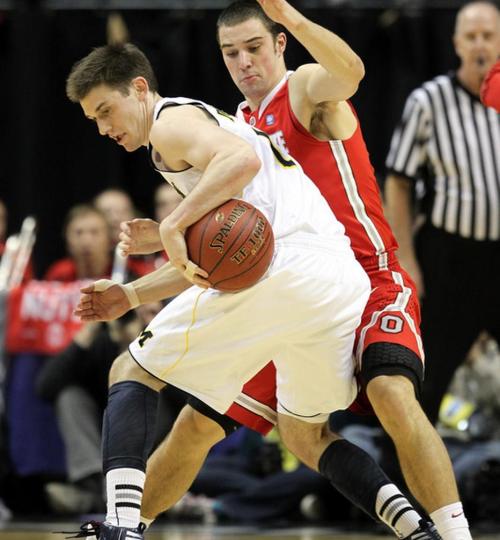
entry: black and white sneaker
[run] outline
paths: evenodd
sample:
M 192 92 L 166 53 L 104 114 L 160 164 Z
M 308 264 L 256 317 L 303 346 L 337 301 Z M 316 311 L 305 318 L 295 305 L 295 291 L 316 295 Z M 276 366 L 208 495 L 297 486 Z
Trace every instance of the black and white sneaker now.
M 82 525 L 79 532 L 78 532 L 72 536 L 65 537 L 68 539 L 75 538 L 88 538 L 100 540 L 144 540 L 144 534 L 145 526 L 142 522 L 137 528 L 130 528 L 115 526 L 109 523 L 105 522 L 90 521 Z M 63 533 L 66 534 L 74 534 L 72 533 Z
M 419 523 L 419 527 L 411 534 L 402 540 L 442 540 L 442 538 L 438 532 L 434 524 L 423 519 Z

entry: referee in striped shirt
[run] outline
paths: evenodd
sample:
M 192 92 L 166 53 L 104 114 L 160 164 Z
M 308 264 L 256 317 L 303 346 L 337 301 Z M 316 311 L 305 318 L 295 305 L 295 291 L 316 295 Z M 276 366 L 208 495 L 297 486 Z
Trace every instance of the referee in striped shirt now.
M 457 72 L 437 77 L 413 91 L 407 99 L 402 118 L 393 135 L 386 163 L 388 170 L 385 192 L 388 217 L 398 240 L 401 263 L 413 278 L 422 299 L 422 330 L 426 355 L 426 373 L 422 398 L 423 407 L 432 422 L 437 420 L 441 400 L 456 369 L 481 331 L 486 330 L 500 343 L 500 116 L 496 111 L 481 104 L 479 97 L 481 82 L 500 54 L 500 13 L 495 4 L 481 1 L 468 3 L 458 11 L 453 39 L 456 52 L 461 62 Z M 414 237 L 413 193 L 417 180 L 422 180 L 426 188 L 421 207 L 426 220 Z

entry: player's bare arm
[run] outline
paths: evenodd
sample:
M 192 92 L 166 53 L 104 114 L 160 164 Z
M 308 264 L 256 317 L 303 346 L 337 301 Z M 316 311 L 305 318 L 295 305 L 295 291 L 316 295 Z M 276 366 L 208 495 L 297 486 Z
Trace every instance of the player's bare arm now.
M 328 103 L 332 109 L 327 128 L 329 132 L 328 139 L 345 139 L 350 137 L 356 128 L 357 122 L 349 106 L 345 101 L 355 93 L 364 74 L 364 65 L 359 56 L 338 36 L 332 32 L 309 20 L 284 0 L 258 0 L 261 6 L 269 17 L 282 25 L 302 44 L 318 64 L 301 65 L 291 77 L 289 83 L 289 92 L 293 111 L 301 123 L 314 134 L 310 124 L 317 112 L 316 108 L 322 104 Z
M 191 280 L 193 272 L 199 277 L 207 277 L 206 272 L 198 272 L 188 259 L 184 236 L 186 228 L 214 208 L 231 198 L 239 195 L 260 169 L 261 163 L 253 148 L 242 139 L 221 128 L 201 110 L 192 106 L 179 106 L 165 110 L 152 128 L 150 139 L 155 149 L 160 153 L 165 164 L 173 170 L 182 170 L 190 166 L 204 172 L 198 183 L 190 193 L 160 225 L 160 234 L 163 245 L 173 265 Z
M 81 289 L 82 295 L 74 314 L 84 321 L 109 321 L 117 319 L 130 310 L 140 305 L 169 298 L 181 293 L 193 284 L 185 279 L 171 263 L 167 262 L 160 268 L 126 285 L 122 285 L 109 280 L 101 280 Z
M 284 26 L 307 50 L 319 65 L 313 69 L 307 68 L 307 77 L 306 94 L 312 104 L 316 104 L 326 101 L 342 101 L 347 99 L 355 93 L 364 74 L 364 66 L 359 56 L 339 36 L 308 19 L 284 0 L 259 0 L 259 4 L 270 18 Z

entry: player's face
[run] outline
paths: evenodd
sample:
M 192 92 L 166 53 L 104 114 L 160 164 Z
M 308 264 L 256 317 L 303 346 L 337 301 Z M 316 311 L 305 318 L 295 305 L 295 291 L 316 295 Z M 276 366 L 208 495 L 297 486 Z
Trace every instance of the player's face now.
M 494 7 L 484 4 L 478 4 L 465 9 L 458 21 L 454 38 L 456 53 L 460 57 L 462 68 L 466 70 L 472 75 L 483 77 L 495 62 L 500 54 L 500 19 Z
M 93 88 L 80 102 L 86 116 L 96 122 L 100 134 L 111 138 L 130 152 L 137 150 L 141 145 L 147 145 L 148 135 L 146 131 L 147 121 L 144 100 L 133 85 L 130 86 L 128 95 L 123 95 L 119 90 L 113 89 L 103 84 Z
M 248 101 L 258 104 L 272 89 L 284 75 L 286 70 L 283 55 L 286 43 L 286 35 L 280 34 L 275 41 L 272 35 L 258 18 L 252 18 L 234 26 L 223 26 L 219 28 L 219 41 L 224 61 L 233 81 Z

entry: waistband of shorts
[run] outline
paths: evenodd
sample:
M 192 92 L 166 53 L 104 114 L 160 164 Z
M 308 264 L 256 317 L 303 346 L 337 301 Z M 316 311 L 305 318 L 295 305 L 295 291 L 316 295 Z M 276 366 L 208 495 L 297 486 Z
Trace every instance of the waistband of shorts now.
M 281 247 L 295 247 L 305 249 L 318 250 L 333 254 L 351 254 L 354 259 L 354 255 L 350 246 L 349 242 L 342 238 L 334 239 L 334 238 L 306 232 L 302 231 L 299 231 L 275 240 L 275 248 L 279 249 Z

